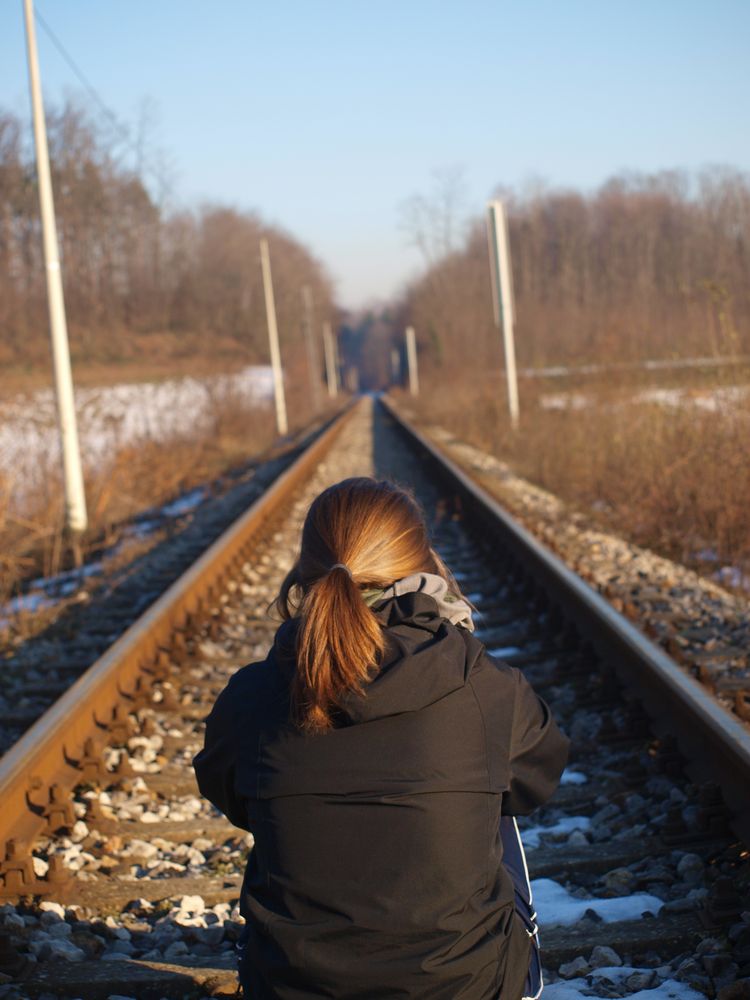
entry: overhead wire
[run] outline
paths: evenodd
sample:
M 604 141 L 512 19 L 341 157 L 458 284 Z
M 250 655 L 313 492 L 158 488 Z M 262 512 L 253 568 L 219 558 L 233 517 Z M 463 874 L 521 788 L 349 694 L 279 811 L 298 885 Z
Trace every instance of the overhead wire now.
M 64 45 L 35 5 L 34 11 L 36 19 L 54 46 L 85 89 L 89 96 L 97 105 L 121 139 L 136 156 L 139 167 L 151 175 L 159 184 L 163 184 L 163 179 L 156 170 L 143 162 L 143 152 L 139 145 L 134 142 L 128 128 L 122 123 L 100 95 L 95 87 L 67 50 Z

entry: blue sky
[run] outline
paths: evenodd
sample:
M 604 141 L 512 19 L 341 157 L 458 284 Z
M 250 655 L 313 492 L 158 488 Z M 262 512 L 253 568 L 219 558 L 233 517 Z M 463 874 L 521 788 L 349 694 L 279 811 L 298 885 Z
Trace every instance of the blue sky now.
M 750 0 L 515 0 L 399 0 L 275 0 L 261 3 L 222 0 L 37 0 L 36 6 L 109 107 L 132 125 L 145 99 L 154 99 L 159 141 L 175 165 L 174 203 L 191 206 L 207 199 L 255 210 L 294 233 L 320 257 L 336 281 L 340 301 L 349 307 L 393 295 L 422 265 L 400 226 L 400 204 L 414 193 L 430 193 L 434 171 L 460 167 L 465 185 L 465 211 L 478 215 L 497 184 L 517 186 L 536 176 L 553 185 L 589 189 L 619 170 L 696 169 L 715 162 L 750 169 Z M 0 0 L 0 105 L 29 114 L 21 0 Z M 40 28 L 38 35 L 42 77 L 47 101 L 83 91 L 72 72 Z

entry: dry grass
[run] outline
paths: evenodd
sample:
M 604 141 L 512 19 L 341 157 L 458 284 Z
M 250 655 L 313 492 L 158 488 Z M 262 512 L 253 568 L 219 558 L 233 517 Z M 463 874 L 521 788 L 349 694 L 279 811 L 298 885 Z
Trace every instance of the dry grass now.
M 212 399 L 209 422 L 201 433 L 190 432 L 161 441 L 146 441 L 118 449 L 105 466 L 84 470 L 90 527 L 80 542 L 84 559 L 118 538 L 120 526 L 142 510 L 165 503 L 189 489 L 208 482 L 267 451 L 276 438 L 273 410 L 270 403 L 252 407 L 237 398 L 223 396 Z M 0 601 L 9 599 L 30 578 L 53 575 L 71 566 L 73 556 L 63 534 L 64 502 L 59 468 L 54 464 L 45 471 L 43 490 L 21 511 L 12 502 L 13 481 L 0 479 Z M 312 418 L 307 401 L 291 398 L 290 413 L 297 414 L 292 430 L 305 426 Z
M 105 386 L 123 383 L 136 383 L 165 380 L 188 376 L 203 377 L 210 375 L 221 375 L 240 370 L 250 362 L 243 356 L 228 359 L 219 353 L 215 356 L 201 358 L 197 365 L 195 354 L 184 357 L 159 357 L 145 352 L 136 359 L 118 362 L 74 361 L 73 372 L 76 388 Z M 0 388 L 0 399 L 6 399 L 15 395 L 53 388 L 53 377 L 49 365 L 8 365 L 3 368 L 2 384 Z
M 632 399 L 636 387 L 631 377 L 627 384 L 546 384 L 534 380 L 521 384 L 523 410 L 520 431 L 512 433 L 506 415 L 504 387 L 497 378 L 482 385 L 429 385 L 414 409 L 420 416 L 450 429 L 456 436 L 489 451 L 508 463 L 514 471 L 589 514 L 592 522 L 664 555 L 700 569 L 706 566 L 699 553 L 708 548 L 721 562 L 747 568 L 750 555 L 750 396 L 711 412 L 694 405 L 672 407 Z M 585 393 L 589 404 L 579 409 L 546 409 L 540 404 L 550 392 Z

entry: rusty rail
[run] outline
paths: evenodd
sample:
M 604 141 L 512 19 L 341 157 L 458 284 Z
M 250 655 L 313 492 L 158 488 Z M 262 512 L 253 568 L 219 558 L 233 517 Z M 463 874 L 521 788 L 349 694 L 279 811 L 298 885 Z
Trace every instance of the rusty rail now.
M 599 659 L 615 671 L 623 685 L 638 695 L 657 735 L 674 737 L 687 763 L 687 773 L 695 783 L 712 782 L 720 787 L 731 814 L 730 824 L 745 844 L 750 844 L 750 737 L 745 727 L 729 715 L 697 680 L 693 678 L 506 512 L 498 502 L 401 414 L 390 401 L 380 401 L 405 436 L 452 488 L 461 495 L 472 515 L 487 523 L 488 530 L 524 569 L 592 645 Z
M 107 741 L 122 742 L 127 738 L 127 715 L 165 675 L 170 655 L 184 643 L 184 636 L 216 605 L 224 582 L 236 573 L 251 552 L 256 537 L 332 447 L 356 407 L 351 406 L 338 416 L 242 516 L 235 521 L 75 683 L 38 719 L 0 761 L 0 844 L 4 845 L 4 861 L 0 861 L 0 895 L 49 891 L 59 872 L 53 865 L 47 880 L 34 878 L 29 846 L 40 833 L 71 825 L 69 791 L 85 779 L 98 751 Z

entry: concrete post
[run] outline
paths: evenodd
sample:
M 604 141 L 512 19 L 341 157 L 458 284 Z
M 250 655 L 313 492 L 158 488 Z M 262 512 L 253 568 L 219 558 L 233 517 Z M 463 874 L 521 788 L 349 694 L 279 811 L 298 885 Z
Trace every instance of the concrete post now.
M 24 0 L 24 9 L 37 167 L 52 351 L 63 468 L 65 496 L 65 522 L 67 530 L 75 535 L 86 530 L 88 523 L 77 428 L 61 270 L 60 266 L 45 121 L 38 61 L 32 0 Z
M 496 325 L 502 329 L 504 346 L 508 401 L 512 427 L 517 430 L 519 422 L 519 406 L 513 326 L 514 322 L 514 311 L 510 254 L 506 215 L 502 201 L 496 200 L 489 203 L 487 225 L 490 264 L 492 280 L 493 302 Z
M 260 252 L 268 330 L 271 361 L 273 370 L 274 392 L 278 433 L 281 437 L 286 434 L 288 430 L 287 415 L 279 345 L 269 248 L 266 238 L 260 240 Z

